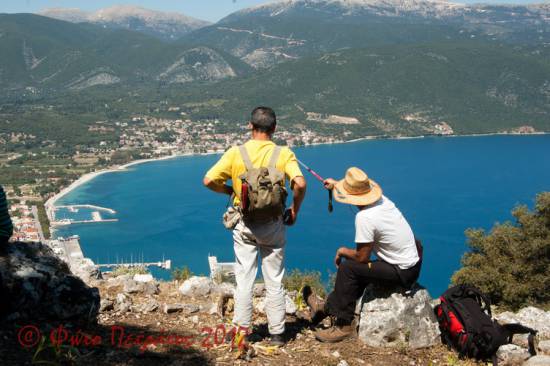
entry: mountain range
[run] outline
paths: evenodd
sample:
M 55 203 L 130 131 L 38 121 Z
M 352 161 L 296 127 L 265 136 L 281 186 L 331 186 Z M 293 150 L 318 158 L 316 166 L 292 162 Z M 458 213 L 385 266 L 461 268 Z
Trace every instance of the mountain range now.
M 79 9 L 63 8 L 53 8 L 45 9 L 37 14 L 60 20 L 76 23 L 89 23 L 99 25 L 106 28 L 124 29 L 137 31 L 160 38 L 164 40 L 172 40 L 177 39 L 190 32 L 210 24 L 209 22 L 200 20 L 178 13 L 170 13 L 150 10 L 135 6 L 127 5 L 118 5 L 91 12 L 83 11 Z
M 152 100 L 169 99 L 176 104 L 194 103 L 203 107 L 189 112 L 193 118 L 216 118 L 231 121 L 243 119 L 243 111 L 257 104 L 273 104 L 281 113 L 281 121 L 290 125 L 318 127 L 338 133 L 390 135 L 436 133 L 441 126 L 451 126 L 456 133 L 501 131 L 528 124 L 539 130 L 550 130 L 550 4 L 527 5 L 461 5 L 444 1 L 406 0 L 284 0 L 239 11 L 214 24 L 192 21 L 182 15 L 170 15 L 129 7 L 121 7 L 90 13 L 60 9 L 44 12 L 48 16 L 25 14 L 0 14 L 0 55 L 0 85 L 5 98 L 50 98 L 59 95 L 82 95 L 91 104 L 98 95 L 119 95 L 123 99 L 129 90 L 138 90 L 142 98 Z M 164 25 L 179 19 L 189 27 L 178 36 Z M 333 121 L 359 121 L 348 124 Z M 209 99 L 217 102 L 200 104 Z

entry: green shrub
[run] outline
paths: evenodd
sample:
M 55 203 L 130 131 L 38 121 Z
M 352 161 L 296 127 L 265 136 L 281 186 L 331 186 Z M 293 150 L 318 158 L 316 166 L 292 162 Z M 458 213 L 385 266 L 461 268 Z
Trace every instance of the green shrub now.
M 147 268 L 143 266 L 134 266 L 132 267 L 120 265 L 120 266 L 115 267 L 112 272 L 112 275 L 115 277 L 123 275 L 131 275 L 133 276 L 137 274 L 149 274 L 149 272 Z
M 482 230 L 468 229 L 466 233 L 471 251 L 465 254 L 462 259 L 463 268 L 457 271 L 452 278 L 453 284 L 470 284 L 476 286 L 489 295 L 494 304 L 515 310 L 526 305 L 534 305 L 546 307 L 550 304 L 550 192 L 544 192 L 537 196 L 534 211 L 530 211 L 526 206 L 519 206 L 512 211 L 516 223 L 496 224 L 488 235 Z
M 173 280 L 182 281 L 184 281 L 188 279 L 193 276 L 193 272 L 190 270 L 188 266 L 184 266 L 180 268 L 176 268 L 171 272 L 172 278 Z
M 283 280 L 283 284 L 287 291 L 300 291 L 305 285 L 309 285 L 313 289 L 321 296 L 326 296 L 326 290 L 321 278 L 321 273 L 316 271 L 301 271 L 298 269 L 293 269 Z

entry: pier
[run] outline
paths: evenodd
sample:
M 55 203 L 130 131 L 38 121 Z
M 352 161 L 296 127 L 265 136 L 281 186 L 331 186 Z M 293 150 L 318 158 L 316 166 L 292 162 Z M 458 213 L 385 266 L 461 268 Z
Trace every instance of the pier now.
M 103 219 L 101 215 L 100 211 L 106 212 L 112 215 L 116 214 L 116 211 L 112 209 L 88 204 L 84 204 L 82 205 L 69 205 L 57 206 L 53 207 L 50 213 L 50 217 L 51 225 L 55 227 L 68 225 L 75 224 L 79 224 L 107 222 L 117 222 L 119 219 Z M 57 210 L 62 209 L 67 209 L 71 212 L 74 213 L 78 212 L 81 208 L 96 210 L 92 212 L 92 219 L 88 220 L 78 220 L 68 219 L 56 220 L 55 214 Z
M 171 260 L 162 260 L 164 261 L 156 262 L 138 262 L 126 263 L 104 264 L 98 264 L 96 265 L 100 268 L 104 268 L 125 267 L 129 268 L 136 267 L 150 267 L 154 266 L 158 267 L 162 269 L 170 270 L 171 268 Z

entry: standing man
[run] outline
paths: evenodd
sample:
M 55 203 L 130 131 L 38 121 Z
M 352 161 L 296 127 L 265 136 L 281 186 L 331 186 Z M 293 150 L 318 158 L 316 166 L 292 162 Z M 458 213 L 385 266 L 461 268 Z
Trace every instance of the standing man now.
M 13 233 L 13 228 L 11 220 L 8 211 L 8 205 L 5 193 L 2 186 L 0 184 L 0 246 L 5 245 Z
M 242 215 L 233 230 L 234 248 L 236 260 L 235 272 L 237 284 L 233 325 L 250 328 L 253 309 L 253 286 L 257 273 L 258 253 L 261 257 L 263 278 L 266 286 L 266 311 L 270 336 L 272 345 L 285 345 L 285 299 L 282 281 L 285 272 L 284 261 L 286 238 L 286 230 L 284 224 L 293 225 L 296 221 L 306 190 L 306 183 L 293 152 L 287 147 L 278 147 L 272 140 L 276 127 L 276 117 L 274 111 L 267 107 L 259 107 L 253 110 L 249 124 L 252 138 L 242 146 L 230 148 L 208 172 L 204 178 L 204 185 L 212 191 L 229 195 L 235 195 L 234 205 L 241 208 Z M 293 200 L 283 222 L 284 201 L 286 197 L 285 184 L 287 178 L 293 192 Z M 232 186 L 227 185 L 228 180 L 232 180 Z M 258 200 L 264 202 L 263 206 L 258 204 Z M 253 211 L 262 215 L 254 216 Z M 243 190 L 243 180 L 247 181 Z M 273 183 L 280 179 L 281 183 Z M 280 203 L 272 206 L 275 201 Z
M 359 168 L 352 167 L 347 170 L 345 178 L 339 181 L 328 178 L 325 182 L 325 188 L 333 190 L 335 199 L 342 203 L 355 206 L 359 209 L 355 219 L 355 249 L 342 247 L 337 250 L 334 262 L 338 269 L 333 292 L 329 294 L 326 303 L 321 299 L 307 286 L 303 289 L 303 296 L 312 311 L 313 321 L 319 321 L 328 316 L 336 317 L 336 323 L 330 328 L 316 332 L 316 338 L 323 342 L 338 342 L 353 334 L 352 322 L 355 314 L 356 302 L 362 295 L 367 285 L 373 283 L 389 286 L 400 285 L 409 288 L 420 275 L 422 251 L 420 243 L 416 241 L 412 230 L 407 221 L 393 202 L 382 194 L 382 189 Z M 372 252 L 376 254 L 377 260 L 370 259 Z

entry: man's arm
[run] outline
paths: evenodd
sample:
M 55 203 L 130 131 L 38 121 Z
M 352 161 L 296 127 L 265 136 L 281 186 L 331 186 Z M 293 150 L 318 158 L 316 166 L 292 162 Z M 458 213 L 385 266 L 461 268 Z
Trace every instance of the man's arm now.
M 233 193 L 233 188 L 230 186 L 226 184 L 214 181 L 207 177 L 204 177 L 203 182 L 204 186 L 213 191 L 219 193 L 227 194 L 228 195 L 232 195 Z
M 292 221 L 289 225 L 292 225 L 296 222 L 298 213 L 300 209 L 302 203 L 305 197 L 307 186 L 305 178 L 302 176 L 297 176 L 292 180 L 291 184 L 291 188 L 293 192 L 293 202 L 290 208 L 290 210 Z
M 337 250 L 336 255 L 334 261 L 337 268 L 340 265 L 342 258 L 346 258 L 348 260 L 352 260 L 361 263 L 369 263 L 370 259 L 372 248 L 373 243 L 357 243 L 356 249 L 346 248 L 347 247 L 342 247 Z

